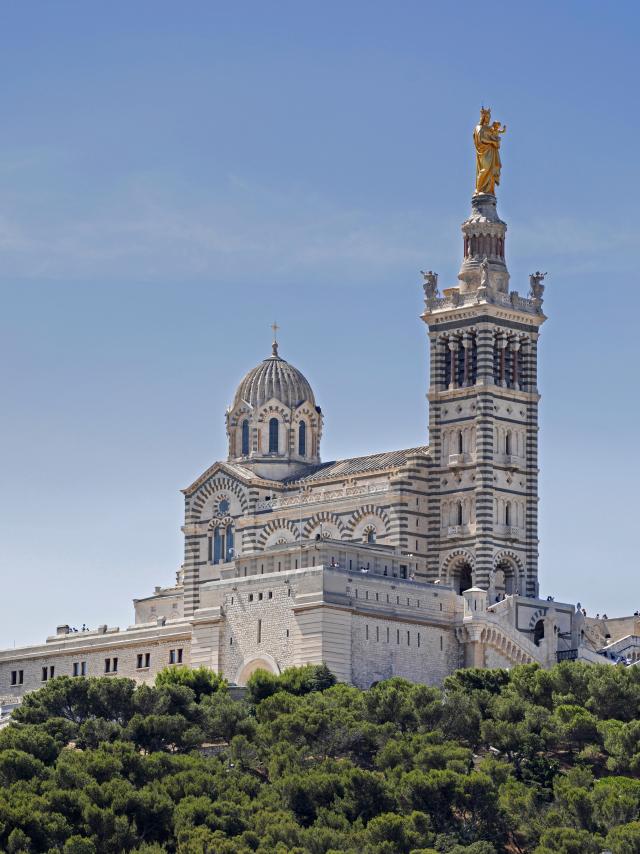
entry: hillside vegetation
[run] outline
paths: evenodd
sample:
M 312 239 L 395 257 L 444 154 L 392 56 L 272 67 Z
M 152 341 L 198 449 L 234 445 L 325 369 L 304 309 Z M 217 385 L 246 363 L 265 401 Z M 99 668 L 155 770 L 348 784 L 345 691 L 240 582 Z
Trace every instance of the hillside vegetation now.
M 223 682 L 208 671 L 176 668 L 160 673 L 155 687 L 139 686 L 126 679 L 57 678 L 27 697 L 9 726 L 0 732 L 0 850 L 4 852 L 63 852 L 67 854 L 119 854 L 123 852 L 202 854 L 325 854 L 343 852 L 358 854 L 524 854 L 596 854 L 607 849 L 616 854 L 640 853 L 640 668 L 562 663 L 548 672 L 529 665 L 506 671 L 461 670 L 447 680 L 442 690 L 392 679 L 364 691 L 336 682 L 327 668 L 307 666 L 273 677 L 259 671 L 252 677 L 245 701 L 232 700 Z

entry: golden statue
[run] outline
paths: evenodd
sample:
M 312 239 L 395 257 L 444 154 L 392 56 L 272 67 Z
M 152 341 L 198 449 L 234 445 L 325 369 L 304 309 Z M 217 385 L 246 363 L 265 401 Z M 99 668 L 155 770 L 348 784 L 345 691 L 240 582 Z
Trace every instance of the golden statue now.
M 500 135 L 505 133 L 506 126 L 501 127 L 500 122 L 491 123 L 491 110 L 481 107 L 480 120 L 473 133 L 473 137 L 476 150 L 476 181 L 475 194 L 484 193 L 494 194 L 496 185 L 500 183 L 501 160 L 499 151 L 500 147 Z

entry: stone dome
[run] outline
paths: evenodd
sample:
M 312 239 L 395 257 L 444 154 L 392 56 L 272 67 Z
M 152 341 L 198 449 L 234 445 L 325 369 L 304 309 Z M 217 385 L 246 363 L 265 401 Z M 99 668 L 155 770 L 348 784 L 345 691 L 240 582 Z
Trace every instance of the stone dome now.
M 301 372 L 278 355 L 278 345 L 274 342 L 272 355 L 264 360 L 257 366 L 248 372 L 239 384 L 235 394 L 232 409 L 235 409 L 244 402 L 250 404 L 254 408 L 258 408 L 272 398 L 276 399 L 288 407 L 293 408 L 304 401 L 308 401 L 315 408 L 315 399 L 310 384 Z

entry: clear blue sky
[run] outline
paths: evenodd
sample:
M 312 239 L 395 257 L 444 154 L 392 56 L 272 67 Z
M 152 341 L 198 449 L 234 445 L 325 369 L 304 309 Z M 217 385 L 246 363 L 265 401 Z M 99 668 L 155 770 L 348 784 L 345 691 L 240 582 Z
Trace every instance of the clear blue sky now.
M 60 622 L 130 624 L 132 599 L 173 580 L 181 561 L 181 489 L 226 451 L 224 412 L 242 375 L 269 352 L 271 320 L 281 323 L 281 353 L 307 374 L 325 414 L 324 459 L 425 443 L 427 352 L 419 269 L 436 269 L 442 285 L 453 284 L 461 257 L 460 223 L 468 214 L 474 169 L 471 132 L 482 102 L 507 126 L 498 210 L 508 222 L 508 260 L 514 288 L 525 293 L 532 269 L 549 270 L 541 350 L 541 590 L 611 615 L 640 608 L 638 548 L 639 290 L 637 225 L 640 121 L 637 101 L 639 8 L 636 2 L 331 2 L 96 2 L 16 3 L 0 2 L 0 389 L 0 647 L 43 639 Z

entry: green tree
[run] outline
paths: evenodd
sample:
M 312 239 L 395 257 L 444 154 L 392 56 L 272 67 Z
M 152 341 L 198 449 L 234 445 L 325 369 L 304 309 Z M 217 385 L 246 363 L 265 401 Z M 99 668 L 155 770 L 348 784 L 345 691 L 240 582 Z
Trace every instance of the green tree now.
M 194 693 L 196 702 L 200 702 L 202 697 L 214 694 L 226 686 L 225 680 L 218 674 L 203 666 L 194 669 L 184 666 L 173 666 L 165 668 L 158 673 L 155 679 L 155 687 L 165 687 L 171 685 L 177 685 L 187 687 Z
M 560 827 L 547 829 L 542 835 L 540 843 L 536 848 L 534 854 L 600 854 L 602 847 L 601 841 L 585 830 L 579 830 L 572 828 Z
M 615 854 L 637 854 L 640 850 L 640 821 L 635 821 L 627 824 L 616 827 L 611 830 L 606 837 L 605 846 Z

